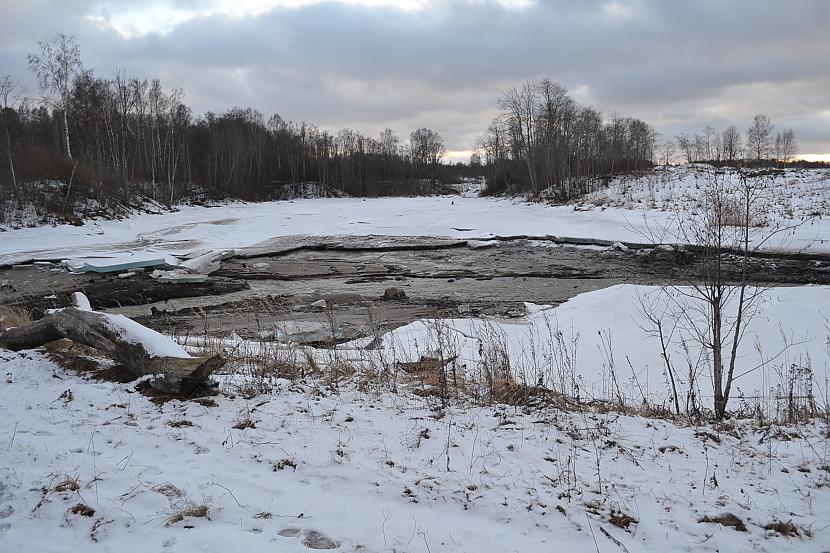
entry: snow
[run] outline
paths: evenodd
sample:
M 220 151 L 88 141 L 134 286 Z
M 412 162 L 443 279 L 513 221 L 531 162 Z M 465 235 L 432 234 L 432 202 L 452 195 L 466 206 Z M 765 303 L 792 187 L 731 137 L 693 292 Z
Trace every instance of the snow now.
M 660 210 L 691 210 L 697 205 L 701 189 L 712 170 L 709 166 L 692 164 L 688 165 L 658 167 L 655 171 L 636 176 L 624 176 L 614 179 L 607 187 L 588 194 L 575 202 L 581 206 L 611 206 L 634 210 L 645 208 Z M 811 215 L 824 217 L 830 215 L 830 170 L 786 169 L 774 177 L 763 190 L 762 197 L 767 208 L 767 217 L 771 222 L 790 221 Z M 719 174 L 732 188 L 740 185 L 740 174 L 732 168 L 719 169 Z
M 221 260 L 232 255 L 233 251 L 210 251 L 196 256 L 181 263 L 180 266 L 185 269 L 199 274 L 208 275 L 220 269 L 221 265 Z
M 85 380 L 54 365 L 42 353 L 0 353 L 0 444 L 0 550 L 49 552 L 100 551 L 306 552 L 302 539 L 314 532 L 338 544 L 336 551 L 486 553 L 569 551 L 576 553 L 623 551 L 608 536 L 618 540 L 629 552 L 747 551 L 772 552 L 821 551 L 829 541 L 830 485 L 824 423 L 763 429 L 742 420 L 719 427 L 675 425 L 669 421 L 608 414 L 568 413 L 552 409 L 525 413 L 519 408 L 458 406 L 437 413 L 426 400 L 407 393 L 366 394 L 344 385 L 337 394 L 315 386 L 284 383 L 278 394 L 247 399 L 218 396 L 215 408 L 176 400 L 157 406 L 125 384 Z M 791 521 L 813 537 L 784 537 L 762 527 L 776 521 Z M 747 524 L 747 533 L 698 519 L 732 512 Z M 176 512 L 203 505 L 207 508 L 207 518 L 188 517 L 176 522 Z M 616 511 L 638 520 L 625 530 L 609 523 Z M 89 517 L 71 512 L 78 503 L 94 509 Z M 233 428 L 250 419 L 254 427 Z
M 151 357 L 191 358 L 190 354 L 170 337 L 140 324 L 126 316 L 93 311 L 89 300 L 83 292 L 74 292 L 72 301 L 79 310 L 93 312 L 102 317 L 105 325 L 115 332 L 127 343 L 140 344 Z M 50 310 L 53 312 L 58 310 Z
M 98 313 L 105 317 L 105 324 L 120 335 L 127 343 L 141 344 L 151 357 L 164 357 L 187 358 L 191 357 L 186 350 L 175 342 L 169 337 L 144 326 L 122 315 Z
M 4 233 L 0 246 L 0 264 L 10 264 L 32 259 L 60 259 L 70 257 L 108 256 L 117 253 L 143 252 L 182 255 L 196 251 L 241 248 L 275 237 L 301 234 L 322 235 L 343 235 L 442 236 L 485 240 L 497 236 L 562 236 L 645 243 L 656 225 L 668 228 L 667 241 L 679 224 L 666 199 L 679 197 L 679 189 L 692 193 L 696 180 L 679 169 L 673 169 L 668 177 L 653 176 L 612 184 L 602 200 L 595 198 L 579 206 L 553 206 L 508 199 L 449 196 L 406 198 L 323 198 L 250 204 L 232 203 L 217 208 L 186 206 L 173 213 L 142 214 L 115 221 L 87 221 L 84 225 L 12 229 Z M 775 184 L 775 195 L 770 204 L 772 222 L 801 223 L 798 227 L 780 235 L 769 247 L 830 253 L 830 211 L 828 171 L 808 171 L 791 175 Z M 650 202 L 648 194 L 657 195 L 659 190 L 666 190 L 659 202 Z
M 747 419 L 697 426 L 611 412 L 473 404 L 463 397 L 442 408 L 436 398 L 417 396 L 418 387 L 395 364 L 428 356 L 455 357 L 462 378 L 480 376 L 481 364 L 505 361 L 519 381 L 547 386 L 584 400 L 623 397 L 628 405 L 672 406 L 658 340 L 646 332 L 637 301 L 666 293 L 657 287 L 621 285 L 577 296 L 561 306 L 525 304 L 526 316 L 516 319 L 465 318 L 418 321 L 384 334 L 379 349 L 366 351 L 373 335 L 332 350 L 301 348 L 322 366 L 332 357 L 359 365 L 377 356 L 397 373 L 395 394 L 363 373 L 332 387 L 316 381 L 267 380 L 273 394 L 251 395 L 254 370 L 218 375 L 221 391 L 215 406 L 174 400 L 159 406 L 133 390 L 135 385 L 91 380 L 57 366 L 42 351 L 0 352 L 0 551 L 269 551 L 300 552 L 329 541 L 340 551 L 375 553 L 433 552 L 652 551 L 822 551 L 830 541 L 830 429 L 821 418 L 795 425 L 761 425 Z M 2 234 L 0 264 L 39 259 L 189 255 L 197 266 L 211 268 L 216 251 L 247 246 L 275 237 L 299 234 L 336 235 L 452 236 L 486 247 L 493 236 L 555 235 L 638 242 L 646 225 L 674 222 L 671 209 L 692 207 L 693 176 L 671 168 L 668 178 L 621 181 L 578 208 L 471 197 L 368 199 L 334 198 L 206 207 L 69 226 L 11 230 Z M 787 399 L 786 386 L 805 376 L 820 409 L 826 410 L 830 375 L 830 286 L 774 287 L 751 323 L 738 354 L 738 379 L 731 406 L 746 413 L 758 404 L 773 418 Z M 826 211 L 827 183 L 820 171 L 788 175 L 770 201 L 769 221 L 778 223 Z M 189 357 L 188 351 L 170 338 L 120 315 L 105 314 L 109 327 L 158 356 Z M 810 219 L 787 237 L 790 247 L 830 252 L 828 217 Z M 692 385 L 686 375 L 680 329 L 668 343 L 683 398 Z M 747 533 L 699 519 L 732 513 L 746 523 Z M 786 538 L 764 526 L 790 520 L 802 535 Z M 696 386 L 705 405 L 712 401 L 704 362 Z M 228 350 L 250 351 L 257 345 L 231 336 Z M 620 512 L 635 519 L 626 530 L 610 522 Z M 175 515 L 205 506 L 207 517 Z M 80 503 L 94 510 L 88 517 L 72 511 Z M 76 305 L 91 308 L 81 293 Z M 687 325 L 701 322 L 692 312 Z
M 97 257 L 90 256 L 85 258 L 64 260 L 63 264 L 74 272 L 95 272 L 100 273 L 115 272 L 130 269 L 141 269 L 162 266 L 178 266 L 179 260 L 169 255 L 161 255 L 148 252 L 120 252 Z
M 666 306 L 668 292 L 677 301 L 690 292 L 688 288 L 664 289 L 652 286 L 619 285 L 582 294 L 557 307 L 526 304 L 527 316 L 510 320 L 466 318 L 415 321 L 383 335 L 382 349 L 376 353 L 392 360 L 409 362 L 437 355 L 438 349 L 446 360 L 458 354 L 458 362 L 469 374 L 477 375 L 484 358 L 505 351 L 514 375 L 521 381 L 534 385 L 541 379 L 547 387 L 573 395 L 577 389 L 582 399 L 612 399 L 620 395 L 630 404 L 638 404 L 644 396 L 653 404 L 669 407 L 669 385 L 664 367 L 659 339 L 645 330 L 649 325 L 640 311 L 640 297 Z M 830 286 L 804 286 L 775 288 L 765 292 L 759 314 L 749 322 L 739 350 L 733 403 L 742 399 L 770 398 L 782 393 L 793 374 L 793 367 L 810 369 L 816 397 L 827 397 L 830 374 L 830 352 L 827 341 L 830 337 Z M 697 310 L 681 304 L 691 315 L 692 321 L 681 321 L 668 347 L 677 375 L 681 402 L 690 388 L 682 340 L 687 340 L 693 360 L 697 359 L 700 348 L 694 345 L 690 325 L 704 322 Z M 701 363 L 697 376 L 696 394 L 711 408 L 711 373 L 707 364 Z M 668 335 L 674 321 L 668 314 L 663 314 L 663 323 Z M 362 344 L 358 341 L 343 345 L 344 350 L 353 350 Z M 356 358 L 367 355 L 362 351 Z
M 89 300 L 86 295 L 81 292 L 75 292 L 73 295 L 73 300 L 75 305 L 79 310 L 86 311 L 92 311 L 91 305 Z

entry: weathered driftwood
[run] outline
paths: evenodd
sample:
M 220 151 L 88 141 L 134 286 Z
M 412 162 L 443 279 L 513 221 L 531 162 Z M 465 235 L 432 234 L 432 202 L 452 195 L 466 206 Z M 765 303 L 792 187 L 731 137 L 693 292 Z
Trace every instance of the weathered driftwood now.
M 124 366 L 138 377 L 152 375 L 150 385 L 161 392 L 179 394 L 188 393 L 206 381 L 210 374 L 226 363 L 220 355 L 204 358 L 157 357 L 148 352 L 143 344 L 131 342 L 109 324 L 105 314 L 70 307 L 48 315 L 26 326 L 11 329 L 0 335 L 0 347 L 16 351 L 38 347 L 62 338 L 96 349 Z

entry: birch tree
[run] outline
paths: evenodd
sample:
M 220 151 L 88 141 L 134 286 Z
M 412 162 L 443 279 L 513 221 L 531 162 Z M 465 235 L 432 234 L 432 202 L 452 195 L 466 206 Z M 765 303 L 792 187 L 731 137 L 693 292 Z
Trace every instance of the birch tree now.
M 19 117 L 16 110 L 16 105 L 19 99 L 21 88 L 18 82 L 9 75 L 5 75 L 0 78 L 0 120 L 2 123 L 4 135 L 6 157 L 13 189 L 17 191 L 17 182 L 14 163 L 12 142 L 12 138 L 18 124 Z
M 775 151 L 776 159 L 781 162 L 789 161 L 797 154 L 798 148 L 794 132 L 791 128 L 781 133 L 778 133 L 775 138 Z
M 747 131 L 747 145 L 751 154 L 757 160 L 768 159 L 771 147 L 771 138 L 774 127 L 767 116 L 762 114 L 754 115 L 753 123 Z
M 74 37 L 58 34 L 49 42 L 39 41 L 40 52 L 27 55 L 30 69 L 36 75 L 40 89 L 58 95 L 53 101 L 54 107 L 62 112 L 65 148 L 68 159 L 72 160 L 68 112 L 70 104 L 72 85 L 73 81 L 82 71 L 82 65 L 80 57 L 80 48 Z

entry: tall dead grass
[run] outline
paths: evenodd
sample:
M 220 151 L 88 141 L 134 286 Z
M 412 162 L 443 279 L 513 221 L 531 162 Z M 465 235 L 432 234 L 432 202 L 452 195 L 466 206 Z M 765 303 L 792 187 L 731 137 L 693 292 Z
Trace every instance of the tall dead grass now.
M 600 383 L 589 388 L 580 378 L 578 354 L 580 335 L 577 328 L 563 329 L 552 319 L 521 338 L 523 347 L 517 349 L 497 323 L 479 319 L 463 334 L 445 319 L 424 321 L 427 330 L 425 343 L 400 343 L 399 335 L 374 328 L 370 317 L 365 334 L 367 346 L 361 347 L 335 344 L 319 347 L 274 341 L 274 336 L 286 335 L 276 330 L 268 333 L 269 340 L 242 340 L 236 337 L 222 339 L 208 335 L 196 339 L 189 337 L 188 344 L 230 358 L 222 376 L 223 383 L 239 394 L 249 398 L 299 383 L 323 387 L 337 393 L 344 386 L 367 393 L 410 393 L 421 397 L 439 410 L 452 403 L 480 405 L 504 404 L 525 408 L 547 407 L 571 411 L 614 412 L 680 420 L 697 424 L 712 416 L 701 404 L 700 388 L 696 385 L 699 368 L 691 351 L 678 358 L 677 378 L 683 380 L 685 397 L 675 402 L 670 380 L 660 383 L 642 381 L 628 358 L 616 359 L 611 329 L 600 332 L 603 357 Z M 830 417 L 827 400 L 821 395 L 827 386 L 815 386 L 816 378 L 807 360 L 789 360 L 777 368 L 780 384 L 756 398 L 743 398 L 731 416 L 754 419 L 763 424 L 795 424 L 818 417 Z M 470 357 L 469 342 L 479 344 Z
M 0 332 L 5 331 L 11 328 L 22 327 L 31 324 L 32 320 L 31 313 L 22 308 L 0 305 Z

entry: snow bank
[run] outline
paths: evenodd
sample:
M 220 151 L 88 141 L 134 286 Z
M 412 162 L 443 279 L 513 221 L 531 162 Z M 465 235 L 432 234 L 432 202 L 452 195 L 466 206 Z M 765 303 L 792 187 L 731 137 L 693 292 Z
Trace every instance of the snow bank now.
M 582 294 L 555 308 L 528 304 L 526 317 L 516 320 L 479 319 L 467 318 L 417 321 L 383 335 L 383 347 L 387 356 L 399 361 L 416 361 L 422 356 L 434 356 L 440 348 L 447 359 L 456 353 L 469 372 L 476 373 L 484 358 L 504 349 L 514 373 L 529 383 L 537 383 L 541 377 L 548 387 L 571 392 L 577 386 L 582 397 L 610 398 L 620 391 L 627 399 L 636 401 L 645 395 L 650 402 L 665 403 L 669 397 L 669 387 L 659 340 L 645 330 L 649 325 L 640 311 L 638 297 L 653 298 L 662 291 L 658 287 L 619 285 Z M 830 354 L 826 342 L 830 336 L 830 286 L 778 287 L 767 292 L 761 313 L 750 322 L 738 352 L 734 397 L 769 397 L 792 376 L 790 368 L 811 369 L 817 396 L 824 395 L 830 370 Z M 699 351 L 688 330 L 678 327 L 671 337 L 669 352 L 675 367 L 682 399 L 690 384 L 682 340 L 686 340 L 693 362 L 697 363 L 697 387 L 705 402 L 711 402 L 711 373 L 705 359 L 698 361 Z M 663 316 L 667 335 L 671 330 L 671 319 Z M 356 342 L 343 347 L 348 350 L 361 344 Z M 688 289 L 677 289 L 673 294 L 686 293 Z M 702 323 L 700 316 L 693 316 L 695 322 Z
M 334 551 L 441 553 L 629 552 L 748 551 L 779 553 L 822 551 L 830 541 L 830 474 L 826 470 L 826 425 L 819 423 L 763 429 L 739 421 L 730 427 L 680 426 L 661 420 L 549 410 L 530 413 L 508 407 L 448 408 L 440 418 L 419 398 L 409 395 L 366 395 L 345 386 L 339 394 L 300 391 L 296 385 L 250 402 L 218 396 L 214 406 L 174 401 L 158 406 L 121 384 L 87 381 L 58 367 L 40 353 L 0 353 L 0 444 L 0 551 L 228 552 L 232 551 L 306 553 L 308 536 L 320 536 L 338 545 Z M 732 513 L 746 524 L 746 533 L 699 519 Z M 764 526 L 791 521 L 802 536 L 785 537 Z M 633 519 L 624 529 L 611 522 L 621 513 Z M 184 511 L 199 513 L 204 505 L 207 517 L 176 517 Z

